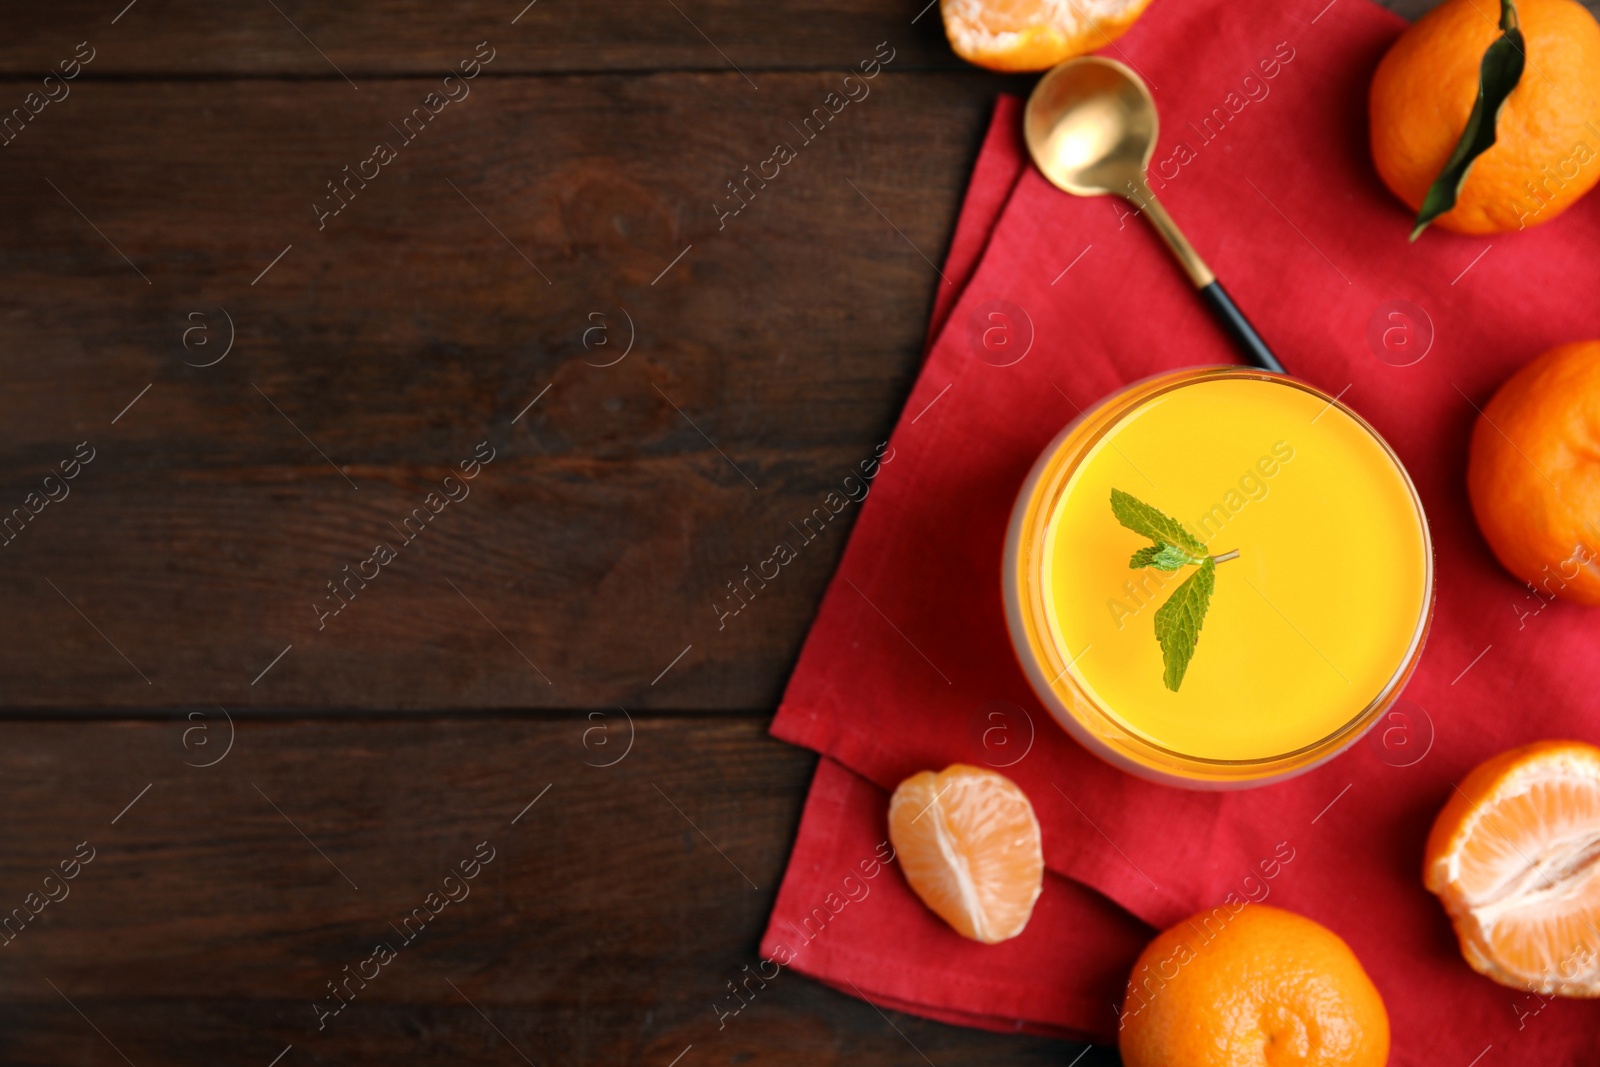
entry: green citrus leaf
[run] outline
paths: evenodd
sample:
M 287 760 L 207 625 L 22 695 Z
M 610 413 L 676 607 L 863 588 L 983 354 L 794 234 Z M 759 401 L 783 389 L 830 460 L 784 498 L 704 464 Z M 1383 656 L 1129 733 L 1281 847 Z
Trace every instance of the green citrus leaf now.
M 1148 537 L 1155 542 L 1184 549 L 1193 559 L 1206 556 L 1205 547 L 1179 523 L 1155 508 L 1114 487 L 1111 491 L 1111 506 L 1116 518 L 1124 527 Z
M 1495 143 L 1497 119 L 1502 107 L 1519 82 L 1525 67 L 1525 45 L 1513 0 L 1501 0 L 1500 36 L 1487 49 L 1481 61 L 1478 96 L 1456 147 L 1422 202 L 1410 240 L 1414 242 L 1433 220 L 1455 207 L 1459 192 L 1475 160 Z
M 1163 654 L 1165 686 L 1171 691 L 1177 692 L 1194 653 L 1215 583 L 1215 561 L 1208 556 L 1158 610 L 1154 617 L 1155 634 Z

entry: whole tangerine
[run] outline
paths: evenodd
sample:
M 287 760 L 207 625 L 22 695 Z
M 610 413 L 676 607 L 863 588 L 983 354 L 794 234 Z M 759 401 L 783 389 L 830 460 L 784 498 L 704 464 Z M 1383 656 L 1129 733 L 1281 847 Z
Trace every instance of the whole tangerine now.
M 1498 114 L 1495 143 L 1473 161 L 1454 208 L 1436 218 L 1435 224 L 1458 233 L 1483 234 L 1516 230 L 1554 219 L 1600 180 L 1600 23 L 1577 0 L 1514 0 L 1526 46 L 1525 71 Z M 1486 49 L 1500 35 L 1497 0 L 1446 0 L 1405 30 L 1382 59 L 1371 83 L 1369 100 L 1371 149 L 1379 175 L 1394 194 L 1415 212 L 1457 145 L 1478 96 L 1480 67 Z
M 1384 1067 L 1391 1041 L 1388 1018 L 1381 996 L 1350 947 L 1336 934 L 1308 918 L 1274 907 L 1245 902 L 1236 910 L 1224 905 L 1193 917 L 1156 936 L 1134 965 L 1121 1015 L 1120 1051 L 1126 1067 Z
M 1600 339 L 1560 345 L 1533 360 L 1508 379 L 1483 409 L 1473 430 L 1468 465 L 1468 491 L 1482 535 L 1502 564 L 1543 598 L 1560 597 L 1587 604 L 1600 604 L 1600 481 Z

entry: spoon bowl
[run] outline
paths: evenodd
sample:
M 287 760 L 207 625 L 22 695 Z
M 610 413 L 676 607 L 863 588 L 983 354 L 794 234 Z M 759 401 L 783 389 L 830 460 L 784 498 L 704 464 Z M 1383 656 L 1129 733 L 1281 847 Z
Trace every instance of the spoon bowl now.
M 1077 196 L 1128 195 L 1144 183 L 1144 176 L 1158 139 L 1159 121 L 1154 99 L 1144 82 L 1122 64 L 1095 56 L 1059 65 L 1042 78 L 1027 102 L 1023 128 L 1029 151 L 1042 173 L 1058 187 Z

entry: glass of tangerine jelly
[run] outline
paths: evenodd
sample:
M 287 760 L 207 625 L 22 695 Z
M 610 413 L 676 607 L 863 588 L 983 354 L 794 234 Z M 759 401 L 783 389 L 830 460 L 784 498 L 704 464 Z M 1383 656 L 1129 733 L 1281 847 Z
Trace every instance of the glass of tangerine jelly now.
M 1090 751 L 1130 773 L 1172 785 L 1203 789 L 1243 788 L 1281 780 L 1327 761 L 1357 740 L 1397 698 L 1420 656 L 1433 608 L 1433 565 L 1430 533 L 1416 489 L 1397 457 L 1375 430 L 1338 400 L 1301 381 L 1255 369 L 1219 367 L 1185 369 L 1136 382 L 1083 413 L 1045 449 L 1022 487 L 1010 523 L 1002 572 L 1007 619 L 1015 650 L 1035 692 L 1061 725 Z M 1238 553 L 1216 564 L 1215 585 L 1192 658 L 1177 691 L 1167 689 L 1154 614 L 1194 569 L 1129 568 L 1132 554 L 1151 540 L 1120 525 L 1109 504 L 1113 487 L 1127 492 L 1180 522 L 1214 557 Z

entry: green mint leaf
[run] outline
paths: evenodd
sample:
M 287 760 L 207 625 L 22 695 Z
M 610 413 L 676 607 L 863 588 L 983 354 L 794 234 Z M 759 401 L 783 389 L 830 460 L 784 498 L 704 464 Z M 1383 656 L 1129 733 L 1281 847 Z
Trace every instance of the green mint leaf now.
M 1163 654 L 1165 686 L 1172 692 L 1178 691 L 1196 647 L 1215 582 L 1215 561 L 1208 556 L 1158 610 L 1154 617 L 1155 634 Z
M 1175 571 L 1188 564 L 1196 564 L 1201 562 L 1182 549 L 1164 542 L 1137 550 L 1130 560 L 1129 568 L 1138 568 L 1152 566 L 1161 571 Z
M 1526 61 L 1524 40 L 1513 0 L 1501 0 L 1500 36 L 1488 47 L 1481 60 L 1477 98 L 1456 147 L 1422 202 L 1410 240 L 1414 242 L 1433 220 L 1455 207 L 1459 192 L 1475 160 L 1495 143 L 1497 119 L 1502 107 L 1521 79 Z
M 1163 545 L 1152 545 L 1136 550 L 1132 555 L 1129 565 L 1130 569 L 1136 569 L 1152 565 L 1157 554 L 1169 546 Z
M 1155 508 L 1114 487 L 1111 491 L 1111 506 L 1114 514 L 1121 525 L 1156 542 L 1185 550 L 1190 557 L 1197 559 L 1207 557 L 1205 547 L 1179 523 Z

